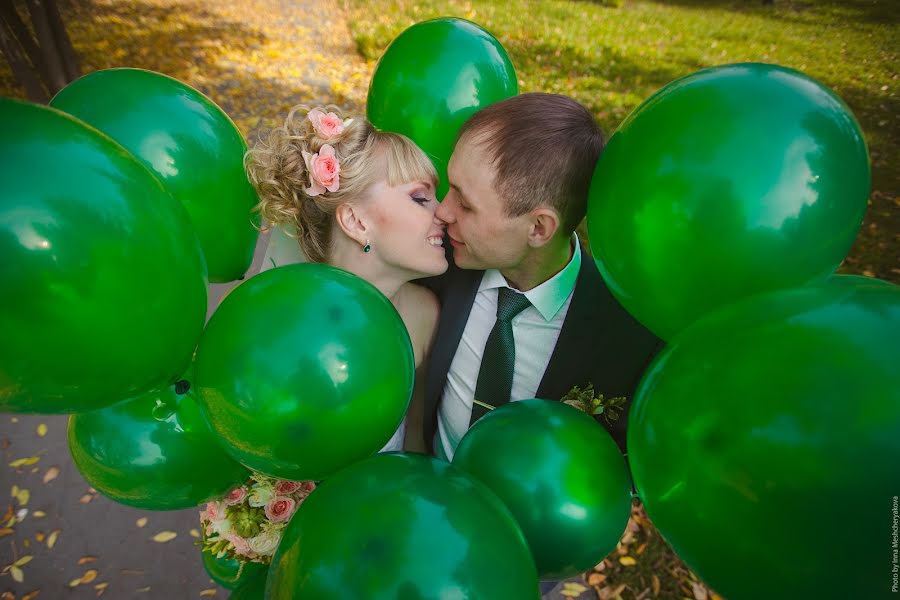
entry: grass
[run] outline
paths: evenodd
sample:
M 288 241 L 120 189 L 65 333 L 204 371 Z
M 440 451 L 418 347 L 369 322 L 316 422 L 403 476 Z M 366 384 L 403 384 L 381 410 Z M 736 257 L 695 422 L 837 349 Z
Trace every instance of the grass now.
M 900 14 L 891 0 L 860 0 L 792 2 L 777 0 L 773 6 L 764 6 L 761 1 L 674 0 L 654 1 L 627 0 L 620 8 L 598 2 L 553 0 L 539 3 L 526 0 L 468 2 L 451 0 L 344 0 L 357 48 L 364 57 L 375 62 L 393 38 L 412 23 L 439 16 L 457 16 L 475 21 L 493 33 L 507 50 L 518 73 L 520 91 L 544 91 L 571 95 L 591 109 L 609 133 L 642 101 L 668 82 L 697 70 L 721 64 L 747 61 L 774 63 L 797 69 L 827 85 L 845 100 L 857 116 L 869 144 L 872 163 L 873 187 L 866 223 L 842 270 L 900 282 L 898 251 L 900 176 L 900 137 L 896 38 L 900 32 Z

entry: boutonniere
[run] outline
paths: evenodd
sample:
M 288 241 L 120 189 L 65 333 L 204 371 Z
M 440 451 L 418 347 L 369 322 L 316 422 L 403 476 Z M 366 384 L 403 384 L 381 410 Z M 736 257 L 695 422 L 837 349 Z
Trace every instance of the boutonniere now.
M 626 397 L 616 397 L 605 399 L 602 393 L 595 396 L 593 385 L 590 381 L 583 391 L 576 385 L 561 399 L 564 403 L 574 407 L 590 415 L 602 415 L 605 420 L 611 424 L 619 419 L 627 401 Z

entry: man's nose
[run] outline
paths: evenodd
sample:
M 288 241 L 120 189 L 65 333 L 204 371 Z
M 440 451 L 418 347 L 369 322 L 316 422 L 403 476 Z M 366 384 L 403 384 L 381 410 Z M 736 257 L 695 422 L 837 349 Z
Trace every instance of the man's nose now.
M 447 194 L 442 202 L 438 206 L 435 212 L 435 218 L 438 219 L 446 224 L 450 223 L 454 221 L 451 205 L 452 202 L 450 194 Z

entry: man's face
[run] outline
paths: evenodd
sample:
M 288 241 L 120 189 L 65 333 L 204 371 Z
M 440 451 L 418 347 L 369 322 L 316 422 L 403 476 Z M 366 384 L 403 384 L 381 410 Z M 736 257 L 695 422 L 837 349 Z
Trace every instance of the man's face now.
M 447 223 L 447 232 L 454 250 L 454 261 L 460 268 L 481 270 L 493 268 L 502 270 L 515 268 L 521 263 L 528 249 L 528 236 L 530 225 L 527 215 L 507 217 L 503 200 L 495 191 L 493 185 L 495 173 L 489 154 L 482 149 L 476 138 L 464 137 L 455 148 L 448 165 L 449 191 L 435 213 L 437 217 Z

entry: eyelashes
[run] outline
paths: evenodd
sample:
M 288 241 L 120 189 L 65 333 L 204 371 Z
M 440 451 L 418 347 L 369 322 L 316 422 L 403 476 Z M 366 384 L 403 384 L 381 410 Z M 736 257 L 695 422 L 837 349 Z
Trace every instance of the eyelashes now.
M 429 203 L 431 199 L 422 197 L 412 196 L 411 199 L 421 205 L 425 205 Z

